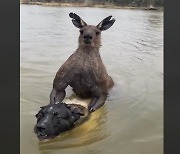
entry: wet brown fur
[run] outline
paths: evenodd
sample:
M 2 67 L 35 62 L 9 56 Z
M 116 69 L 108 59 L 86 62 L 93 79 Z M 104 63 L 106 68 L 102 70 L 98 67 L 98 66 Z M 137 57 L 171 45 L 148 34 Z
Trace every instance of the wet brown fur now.
M 114 83 L 112 79 L 107 73 L 106 69 L 102 61 L 99 51 L 99 49 L 101 45 L 101 30 L 97 26 L 87 25 L 86 25 L 81 28 L 80 29 L 79 41 L 79 45 L 77 49 L 66 61 L 60 68 L 57 73 L 54 79 L 53 86 L 53 90 L 52 90 L 50 98 L 51 98 L 51 103 L 61 102 L 64 99 L 65 95 L 65 88 L 69 85 L 73 88 L 74 92 L 79 96 L 83 98 L 92 97 L 92 99 L 89 106 L 90 111 L 93 111 L 100 107 L 104 104 L 108 94 L 108 90 L 113 87 Z M 86 40 L 84 36 L 90 36 L 91 38 Z

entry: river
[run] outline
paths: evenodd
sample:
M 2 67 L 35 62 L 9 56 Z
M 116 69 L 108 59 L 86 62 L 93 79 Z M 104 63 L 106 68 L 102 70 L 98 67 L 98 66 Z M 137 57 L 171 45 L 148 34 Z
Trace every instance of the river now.
M 32 5 L 26 5 L 20 4 L 20 53 L 21 57 L 20 68 L 20 82 L 21 80 L 20 99 L 20 124 L 20 146 L 21 154 L 163 154 L 163 11 L 152 11 L 125 9 L 92 8 L 86 7 L 56 7 Z M 58 69 L 71 54 L 76 50 L 78 41 L 79 30 L 74 27 L 68 15 L 71 11 L 80 15 L 87 23 L 96 25 L 105 17 L 111 15 L 116 19 L 115 23 L 109 30 L 102 32 L 102 46 L 100 49 L 101 56 L 109 74 L 115 82 L 115 86 L 110 93 L 108 99 L 103 107 L 92 114 L 91 118 L 85 123 L 70 131 L 64 133 L 51 141 L 40 143 L 32 130 L 36 122 L 35 115 L 40 107 L 49 103 L 49 95 L 51 91 L 54 77 Z

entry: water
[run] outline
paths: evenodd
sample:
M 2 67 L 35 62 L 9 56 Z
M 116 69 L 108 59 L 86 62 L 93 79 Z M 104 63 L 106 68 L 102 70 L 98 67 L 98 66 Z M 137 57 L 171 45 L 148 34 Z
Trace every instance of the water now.
M 21 154 L 85 154 L 147 154 L 163 154 L 163 12 L 121 9 L 89 8 L 59 7 L 51 7 L 32 5 L 21 5 L 20 13 L 21 15 L 21 36 L 20 40 L 21 44 L 21 131 Z M 108 72 L 115 82 L 115 85 L 108 99 L 103 107 L 92 114 L 90 120 L 69 132 L 64 133 L 60 136 L 48 142 L 39 143 L 33 131 L 34 124 L 36 123 L 35 115 L 40 107 L 49 103 L 49 95 L 52 88 L 52 83 L 55 75 L 58 69 L 63 63 L 75 50 L 77 46 L 79 30 L 73 26 L 68 16 L 69 12 L 76 12 L 88 23 L 97 25 L 104 17 L 112 14 L 116 20 L 115 24 L 108 30 L 102 33 L 102 46 L 100 50 L 101 55 Z

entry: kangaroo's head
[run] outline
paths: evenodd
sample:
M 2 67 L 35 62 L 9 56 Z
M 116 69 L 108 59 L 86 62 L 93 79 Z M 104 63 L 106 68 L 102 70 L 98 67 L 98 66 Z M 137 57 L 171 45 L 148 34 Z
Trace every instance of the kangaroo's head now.
M 74 26 L 80 29 L 79 42 L 79 46 L 89 46 L 99 48 L 101 44 L 101 32 L 108 29 L 114 24 L 115 20 L 114 18 L 112 19 L 111 20 L 112 16 L 109 16 L 102 20 L 97 26 L 89 25 L 84 21 L 76 14 L 74 13 L 70 13 L 69 15 L 72 20 L 72 24 L 73 22 Z

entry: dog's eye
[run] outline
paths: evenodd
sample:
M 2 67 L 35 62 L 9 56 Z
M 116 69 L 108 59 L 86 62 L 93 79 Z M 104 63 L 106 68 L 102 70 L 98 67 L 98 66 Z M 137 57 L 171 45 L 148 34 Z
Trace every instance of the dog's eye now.
M 57 115 L 57 119 L 62 119 L 62 117 L 58 116 Z
M 58 114 L 58 112 L 54 112 L 53 115 L 57 116 Z

